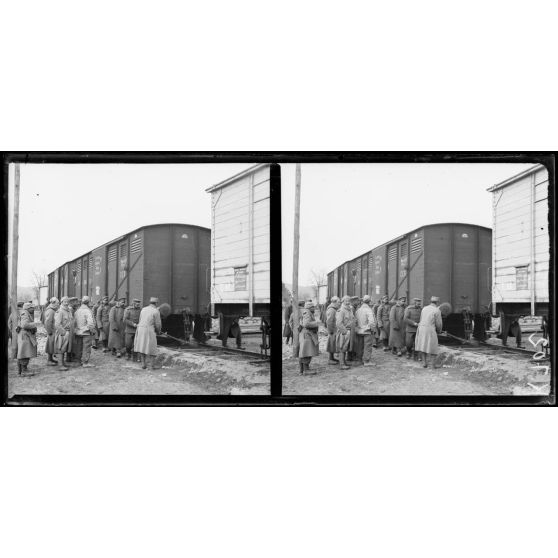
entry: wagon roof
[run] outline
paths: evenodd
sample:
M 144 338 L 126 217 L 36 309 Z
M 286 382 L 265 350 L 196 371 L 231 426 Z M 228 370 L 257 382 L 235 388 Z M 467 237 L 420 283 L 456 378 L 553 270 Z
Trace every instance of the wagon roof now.
M 487 189 L 488 192 L 492 192 L 496 190 L 500 189 L 513 183 L 534 173 L 545 168 L 543 164 L 538 164 L 501 182 L 494 185 Z
M 421 226 L 383 243 L 374 247 L 367 251 L 359 255 L 344 262 L 328 273 L 328 275 L 332 273 L 337 269 L 342 266 L 348 263 L 352 262 L 377 249 L 387 245 L 391 244 L 400 240 L 415 232 L 420 230 L 439 226 L 450 225 L 467 226 L 485 230 L 492 231 L 492 228 L 469 223 L 447 222 L 441 223 L 435 223 Z
M 237 174 L 206 189 L 205 191 L 209 193 L 224 187 L 253 173 L 263 168 L 270 167 L 272 163 L 260 163 L 262 164 L 257 164 Z
M 80 259 L 96 250 L 105 246 L 119 241 L 127 236 L 143 229 L 148 229 L 160 226 L 171 226 L 169 225 L 185 226 L 211 232 L 210 228 L 184 223 L 178 223 L 175 222 L 171 223 L 158 223 L 149 225 L 145 225 L 137 228 L 124 234 L 112 239 L 72 259 L 65 262 L 55 269 L 49 275 L 53 273 L 62 266 Z

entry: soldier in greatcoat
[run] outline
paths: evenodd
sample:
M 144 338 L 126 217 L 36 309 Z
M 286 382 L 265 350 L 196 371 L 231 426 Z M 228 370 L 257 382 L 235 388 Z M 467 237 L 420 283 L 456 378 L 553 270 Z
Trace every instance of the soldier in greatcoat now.
M 50 298 L 49 304 L 44 312 L 44 325 L 47 335 L 47 339 L 45 349 L 47 356 L 47 366 L 54 366 L 58 364 L 58 361 L 53 357 L 56 353 L 55 344 L 55 315 L 59 307 L 59 300 L 55 297 Z
M 289 324 L 293 333 L 293 339 L 295 335 L 299 335 L 301 328 L 302 314 L 302 310 L 305 305 L 305 301 L 301 299 L 298 303 L 298 324 L 294 324 L 294 310 L 291 314 L 289 318 Z M 293 351 L 294 356 L 298 358 L 298 353 L 294 354 L 294 349 Z M 298 345 L 298 351 L 300 348 Z
M 99 331 L 99 340 L 100 344 L 104 347 L 102 352 L 108 352 L 108 342 L 110 326 L 109 321 L 109 316 L 110 308 L 109 303 L 108 296 L 104 296 L 98 309 L 95 317 L 96 319 L 96 324 Z
M 19 319 L 23 306 L 24 302 L 17 302 L 17 309 L 15 314 L 11 312 L 8 319 L 8 334 L 11 341 L 11 349 L 10 354 L 12 359 L 17 359 L 17 332 L 13 336 L 13 331 L 18 325 Z
M 158 299 L 155 297 L 150 297 L 150 304 L 142 309 L 136 331 L 134 343 L 134 352 L 140 353 L 143 370 L 147 368 L 146 363 L 148 355 L 151 361 L 151 366 L 153 369 L 153 358 L 157 353 L 157 343 L 156 334 L 160 334 L 162 325 L 159 310 L 157 309 Z
M 37 328 L 31 314 L 33 307 L 32 303 L 27 302 L 23 305 L 22 310 L 18 318 L 17 339 L 18 374 L 20 375 L 24 372 L 26 372 L 30 358 L 35 358 L 37 355 L 37 345 L 36 334 Z
M 341 364 L 340 369 L 345 370 L 349 368 L 346 361 L 346 353 L 348 352 L 350 343 L 351 328 L 354 322 L 354 317 L 353 308 L 351 304 L 351 300 L 349 296 L 344 296 L 342 300 L 342 305 L 336 315 L 336 347 L 338 352 L 339 352 Z
M 443 326 L 441 313 L 439 309 L 439 298 L 435 296 L 431 296 L 431 304 L 422 309 L 415 342 L 415 350 L 424 354 L 423 368 L 428 368 L 428 355 L 433 355 L 433 361 L 438 353 L 438 341 L 437 334 L 441 332 Z
M 421 303 L 422 302 L 420 298 L 413 298 L 413 305 L 409 305 L 405 310 L 404 316 L 405 328 L 405 337 L 406 353 L 407 359 L 410 359 L 412 353 L 414 360 L 417 360 L 417 354 L 415 350 L 415 341 L 418 324 L 420 320 L 420 315 L 422 310 Z
M 377 319 L 378 309 L 380 305 L 381 301 L 381 299 L 377 299 L 376 303 L 372 306 L 372 310 L 376 324 L 376 326 L 372 329 L 373 341 L 373 348 L 377 348 L 380 340 L 380 331 L 377 324 Z
M 119 359 L 124 353 L 124 337 L 125 323 L 124 325 L 125 298 L 121 297 L 111 309 L 109 313 L 109 332 L 108 347 Z
M 80 306 L 80 302 L 77 297 L 69 297 L 69 305 L 72 315 L 74 317 L 76 312 Z M 68 356 L 67 361 L 69 362 L 76 361 L 77 359 L 75 354 L 75 350 L 77 346 L 75 334 L 75 329 L 72 339 L 72 349 Z
M 339 364 L 339 360 L 335 358 L 335 353 L 337 352 L 336 341 L 336 315 L 341 305 L 340 300 L 337 296 L 333 296 L 329 305 L 326 311 L 326 326 L 328 333 L 327 351 L 329 354 L 328 364 L 333 365 Z
M 283 335 L 286 339 L 285 343 L 288 345 L 289 341 L 293 339 L 293 333 L 292 329 L 290 325 L 290 318 L 293 311 L 293 307 L 292 302 L 284 309 L 284 319 L 285 323 L 283 331 Z
M 95 334 L 92 341 L 92 348 L 97 350 L 98 346 L 100 329 L 97 326 L 96 315 L 97 317 L 97 311 L 101 304 L 101 299 L 100 299 L 93 305 L 92 310 L 92 312 L 93 318 L 95 322 Z
M 405 326 L 404 317 L 406 300 L 406 296 L 400 296 L 397 302 L 390 310 L 390 329 L 389 346 L 397 356 L 402 356 L 402 352 L 405 347 Z
M 380 335 L 379 337 L 380 341 L 383 345 L 383 350 L 388 352 L 389 348 L 389 340 L 390 326 L 389 322 L 390 308 L 388 301 L 389 299 L 387 295 L 386 295 L 381 298 L 380 304 L 377 311 L 377 325 L 380 331 Z
M 61 355 L 62 365 L 59 370 L 64 371 L 68 370 L 65 359 L 72 350 L 72 344 L 74 332 L 74 318 L 70 307 L 69 306 L 69 298 L 64 296 L 61 300 L 61 305 L 55 315 L 55 351 Z
M 300 375 L 305 373 L 313 375 L 317 372 L 311 371 L 309 367 L 312 357 L 319 355 L 319 346 L 318 333 L 319 323 L 316 319 L 314 314 L 315 306 L 312 301 L 307 301 L 301 315 L 301 329 L 299 335 L 299 357 Z
M 347 361 L 352 361 L 357 359 L 357 355 L 359 354 L 361 350 L 360 343 L 361 339 L 357 337 L 356 328 L 356 313 L 361 303 L 359 296 L 351 296 L 351 304 L 353 312 L 353 315 L 355 318 L 351 327 L 350 334 L 350 338 L 349 349 L 347 353 Z
M 123 319 L 125 326 L 125 347 L 127 356 L 127 360 L 136 360 L 136 354 L 134 351 L 134 341 L 141 311 L 140 305 L 141 301 L 138 299 L 133 299 L 132 305 L 127 307 L 124 312 Z

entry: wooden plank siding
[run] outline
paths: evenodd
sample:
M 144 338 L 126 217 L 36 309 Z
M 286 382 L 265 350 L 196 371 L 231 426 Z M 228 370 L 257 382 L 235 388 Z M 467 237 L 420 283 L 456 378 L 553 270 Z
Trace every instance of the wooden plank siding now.
M 533 288 L 535 303 L 549 303 L 548 280 L 549 265 L 548 206 L 548 173 L 544 167 L 534 167 L 532 171 L 518 176 L 516 180 L 511 179 L 501 186 L 497 185 L 491 188 L 493 204 L 493 277 L 492 300 L 493 304 L 510 302 L 527 303 L 532 301 Z M 516 267 L 527 267 L 527 288 L 517 290 Z
M 241 173 L 237 179 L 233 178 L 209 189 L 212 199 L 211 286 L 211 304 L 269 304 L 270 300 L 270 165 L 259 165 L 251 172 Z M 238 291 L 239 283 L 235 284 L 235 269 L 246 268 L 246 283 L 241 284 L 245 287 Z

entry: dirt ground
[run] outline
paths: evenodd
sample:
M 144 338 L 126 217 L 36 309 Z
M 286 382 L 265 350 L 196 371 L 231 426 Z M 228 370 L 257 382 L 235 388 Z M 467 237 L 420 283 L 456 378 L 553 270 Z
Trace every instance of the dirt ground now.
M 60 366 L 47 366 L 44 351 L 46 336 L 40 328 L 38 335 L 38 357 L 29 362 L 29 375 L 19 377 L 17 371 L 17 361 L 11 359 L 8 364 L 8 397 L 18 394 L 96 394 L 191 395 L 266 395 L 270 393 L 270 366 L 267 362 L 251 364 L 240 356 L 201 356 L 194 353 L 184 353 L 172 347 L 159 347 L 155 363 L 156 369 L 141 369 L 142 364 L 113 356 L 100 350 L 92 350 L 91 368 L 72 365 L 68 371 L 59 371 Z
M 292 358 L 292 347 L 283 345 L 283 395 L 303 394 L 310 395 L 502 395 L 547 395 L 550 389 L 550 374 L 544 374 L 534 361 L 522 355 L 502 356 L 496 354 L 474 353 L 461 348 L 441 347 L 437 362 L 440 367 L 424 369 L 420 363 L 390 354 L 380 349 L 373 349 L 372 360 L 377 366 L 367 367 L 351 365 L 349 370 L 341 371 L 338 365 L 328 365 L 328 355 L 325 351 L 327 336 L 324 331 L 320 331 L 320 355 L 313 358 L 310 366 L 317 374 L 313 376 L 299 374 L 298 359 Z

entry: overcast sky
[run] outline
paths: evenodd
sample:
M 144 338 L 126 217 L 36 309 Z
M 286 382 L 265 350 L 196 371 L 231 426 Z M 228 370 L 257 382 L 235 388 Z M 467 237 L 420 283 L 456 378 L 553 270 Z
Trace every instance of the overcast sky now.
M 491 194 L 487 192 L 487 188 L 533 166 L 532 164 L 438 164 L 424 163 L 395 164 L 371 163 L 367 164 L 301 164 L 301 179 L 299 285 L 311 285 L 311 270 L 329 272 L 345 261 L 356 257 L 400 235 L 427 224 L 442 222 L 461 222 L 492 227 L 492 215 Z M 282 180 L 282 276 L 285 283 L 292 284 L 295 164 L 282 164 L 281 168 Z
M 110 240 L 144 225 L 171 222 L 185 223 L 211 228 L 211 197 L 205 189 L 253 165 L 247 164 L 109 164 L 21 164 L 20 169 L 20 203 L 18 281 L 19 286 L 32 286 L 32 272 L 49 273 L 67 261 L 75 258 Z M 10 202 L 11 204 L 14 175 L 14 165 L 10 164 Z M 13 210 L 10 204 L 10 218 Z

